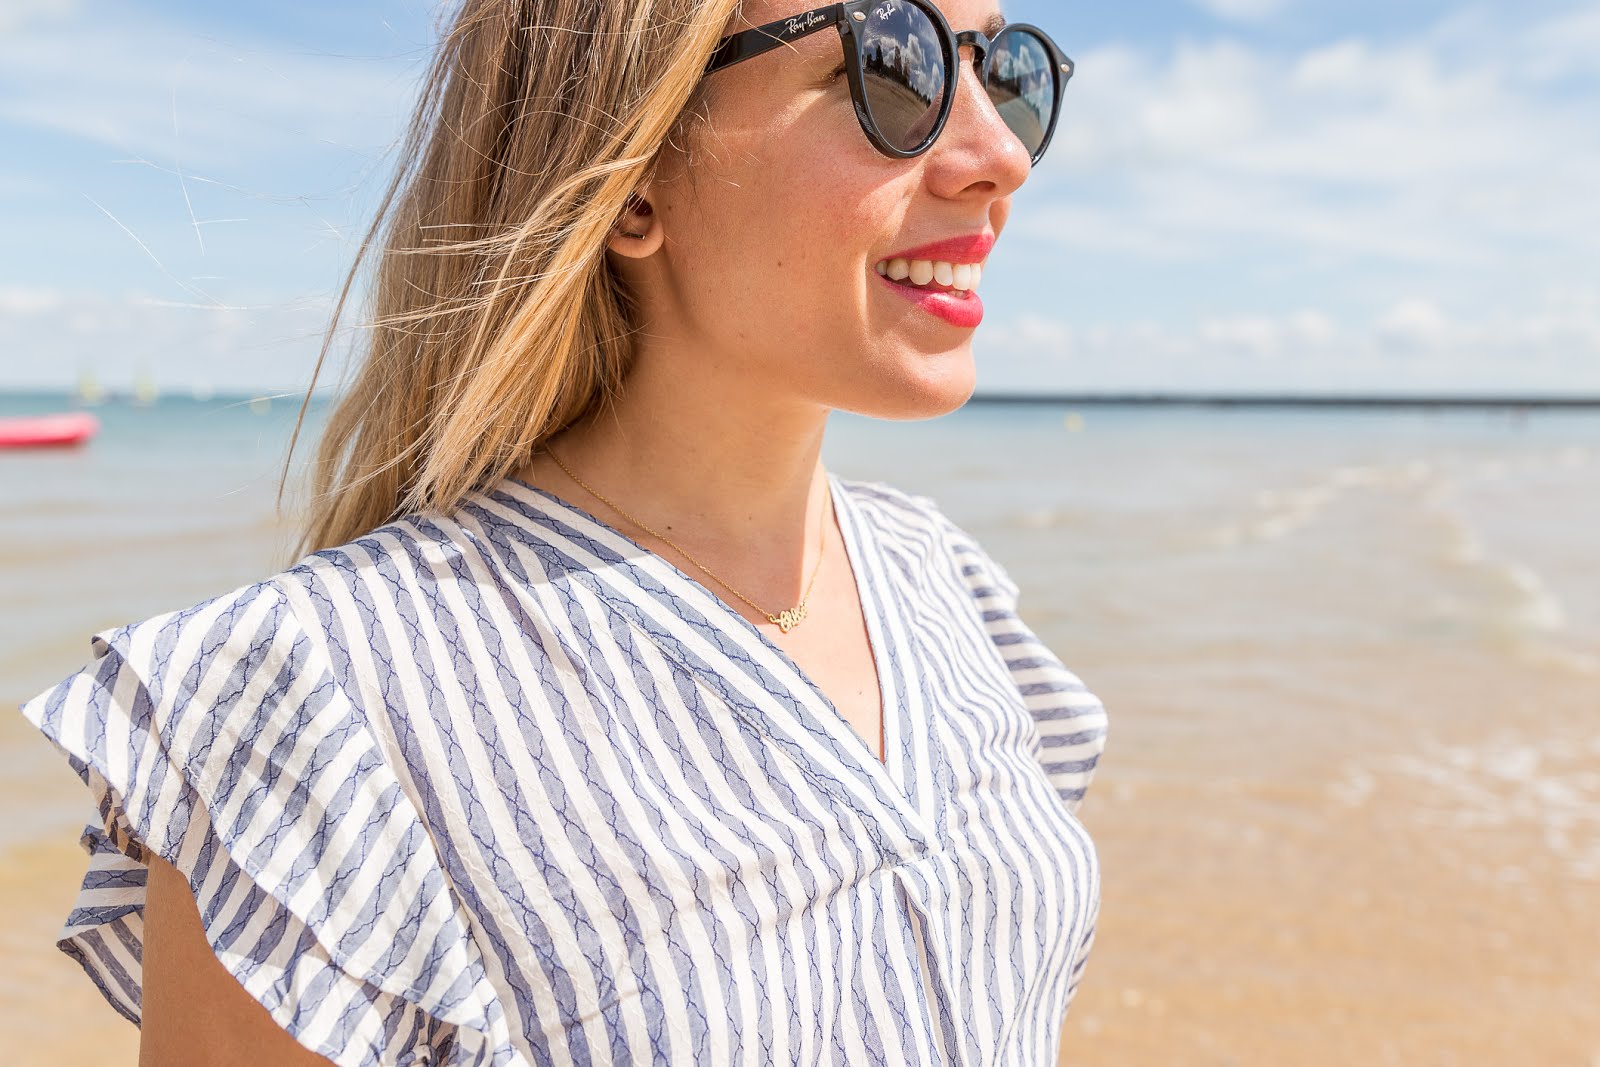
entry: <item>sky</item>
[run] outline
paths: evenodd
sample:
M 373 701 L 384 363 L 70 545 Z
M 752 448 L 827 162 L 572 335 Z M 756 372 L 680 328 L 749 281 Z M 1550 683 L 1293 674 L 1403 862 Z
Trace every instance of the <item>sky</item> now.
M 988 317 L 974 339 L 980 392 L 1600 396 L 1600 0 L 1468 4 L 1415 0 L 1154 0 L 1128 5 L 1002 0 L 1003 12 L 1049 30 L 1077 64 L 1054 143 L 1021 191 L 982 284 Z M 170 390 L 292 392 L 304 389 L 336 294 L 386 180 L 443 8 L 418 0 L 251 4 L 4 0 L 0 4 L 0 349 L 0 389 L 66 389 L 86 375 L 113 389 L 144 380 Z

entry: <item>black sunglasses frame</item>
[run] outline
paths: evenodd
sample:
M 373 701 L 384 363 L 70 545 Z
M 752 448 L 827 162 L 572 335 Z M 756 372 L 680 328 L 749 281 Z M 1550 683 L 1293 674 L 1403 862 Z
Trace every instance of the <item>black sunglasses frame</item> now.
M 926 0 L 899 0 L 920 9 L 932 21 L 940 40 L 945 66 L 951 75 L 936 119 L 925 141 L 910 150 L 900 149 L 880 133 L 870 110 L 863 73 L 865 37 L 854 30 L 882 0 L 852 0 L 829 5 L 724 37 L 711 57 L 704 73 L 709 74 L 835 26 L 842 41 L 851 96 L 860 126 L 875 148 L 887 156 L 903 160 L 920 156 L 930 149 L 944 129 L 959 89 L 960 47 L 967 44 L 974 48 L 974 65 L 979 78 L 987 90 L 990 69 L 988 60 L 994 42 L 1011 30 L 1028 31 L 1044 45 L 1052 60 L 1054 99 L 1049 123 L 1039 148 L 1032 154 L 1031 163 L 1036 166 L 1049 146 L 1059 118 L 1063 93 L 1076 67 L 1047 33 L 1028 23 L 1008 23 L 992 38 L 978 31 L 953 32 L 942 12 Z

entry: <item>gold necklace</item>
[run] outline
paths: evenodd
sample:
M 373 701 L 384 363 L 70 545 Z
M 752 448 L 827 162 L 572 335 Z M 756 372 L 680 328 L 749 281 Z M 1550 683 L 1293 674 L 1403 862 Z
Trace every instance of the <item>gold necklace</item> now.
M 826 550 L 827 538 L 822 536 L 819 557 L 800 603 L 795 607 L 775 616 L 755 604 L 684 550 L 679 545 L 648 527 L 582 481 L 546 447 L 545 453 L 571 477 L 589 492 L 623 515 L 631 522 L 675 548 L 703 571 L 780 627 L 785 634 L 797 626 L 807 616 L 807 602 L 818 573 Z M 831 506 L 831 492 L 828 497 Z

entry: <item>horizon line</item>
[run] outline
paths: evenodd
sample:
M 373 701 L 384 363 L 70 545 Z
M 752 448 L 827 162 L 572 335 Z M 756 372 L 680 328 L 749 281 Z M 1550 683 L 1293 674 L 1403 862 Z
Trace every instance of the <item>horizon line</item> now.
M 1097 393 L 990 392 L 973 394 L 966 403 L 1117 405 L 1127 406 L 1388 407 L 1515 407 L 1519 408 L 1600 407 L 1600 396 L 1511 394 L 1231 393 L 1129 392 Z M 133 402 L 142 399 L 137 390 L 107 390 L 103 397 L 89 404 L 71 388 L 0 388 L 0 398 L 58 398 L 78 408 Z M 199 402 L 304 399 L 306 392 L 259 391 L 226 389 L 198 393 L 190 389 L 160 390 L 152 400 L 173 399 Z M 335 400 L 338 390 L 318 389 L 311 394 L 314 401 Z

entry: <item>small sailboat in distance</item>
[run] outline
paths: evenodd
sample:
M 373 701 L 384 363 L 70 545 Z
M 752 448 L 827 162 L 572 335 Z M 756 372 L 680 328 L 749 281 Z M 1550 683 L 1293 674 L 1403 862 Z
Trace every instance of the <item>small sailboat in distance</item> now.
M 82 404 L 93 406 L 104 402 L 107 397 L 107 392 L 91 372 L 85 370 L 80 375 L 75 391 L 75 399 Z
M 135 406 L 142 407 L 153 406 L 159 398 L 159 389 L 153 377 L 147 373 L 141 373 L 136 380 L 134 388 L 133 402 Z
M 99 430 L 99 419 L 87 412 L 69 412 L 37 416 L 0 417 L 0 449 L 59 447 L 79 445 L 88 441 Z

